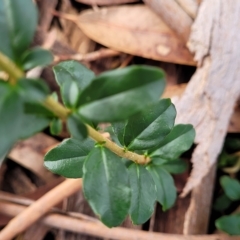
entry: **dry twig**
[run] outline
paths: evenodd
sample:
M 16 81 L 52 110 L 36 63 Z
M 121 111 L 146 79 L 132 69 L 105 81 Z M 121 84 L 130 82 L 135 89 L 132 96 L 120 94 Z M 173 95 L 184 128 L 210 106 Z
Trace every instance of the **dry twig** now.
M 108 228 L 101 223 L 82 220 L 70 217 L 55 213 L 51 213 L 41 219 L 40 222 L 48 226 L 62 229 L 75 232 L 104 238 L 108 239 L 123 240 L 169 240 L 239 240 L 239 237 L 232 237 L 224 235 L 186 235 L 168 234 L 129 229 L 124 228 L 120 227 L 114 228 Z M 20 214 L 27 208 L 16 204 L 1 202 L 0 207 L 0 212 L 5 214 L 9 216 L 17 216 L 15 215 Z M 4 240 L 8 240 L 5 237 Z
M 68 179 L 50 191 L 22 212 L 9 222 L 9 223 L 0 233 L 0 240 L 11 240 L 13 237 L 27 229 L 30 226 L 41 218 L 45 214 L 54 206 L 62 201 L 63 199 L 68 197 L 74 193 L 81 189 L 82 183 L 81 179 Z
M 85 61 L 89 62 L 91 61 L 95 61 L 99 59 L 110 57 L 117 56 L 121 54 L 121 52 L 110 49 L 102 48 L 104 49 L 100 49 L 100 50 L 85 54 L 81 54 L 65 55 L 59 55 L 54 57 L 54 64 L 59 63 L 57 62 L 68 60 Z

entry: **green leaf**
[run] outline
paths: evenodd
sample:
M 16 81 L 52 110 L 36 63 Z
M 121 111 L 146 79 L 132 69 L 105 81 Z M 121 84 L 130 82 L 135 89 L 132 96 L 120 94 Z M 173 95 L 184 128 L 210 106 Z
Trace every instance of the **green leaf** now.
M 94 80 L 82 93 L 79 100 L 80 105 L 79 113 L 87 119 L 97 122 L 115 122 L 123 120 L 142 110 L 150 104 L 156 102 L 157 102 L 165 87 L 164 75 L 160 68 L 144 66 L 133 66 L 106 72 L 98 76 Z
M 127 122 L 128 121 L 120 121 L 122 122 L 118 122 L 112 123 L 112 129 L 114 134 L 116 135 L 119 142 L 122 146 L 125 146 L 124 141 L 125 129 Z
M 79 90 L 76 82 L 71 82 L 67 81 L 65 82 L 64 82 L 61 88 L 61 94 L 63 101 L 64 104 L 67 108 L 74 109 L 76 108 L 77 102 L 80 95 L 80 91 Z
M 232 201 L 228 198 L 226 194 L 222 194 L 221 196 L 217 198 L 213 206 L 213 208 L 217 211 L 223 211 L 225 210 L 231 205 Z
M 158 102 L 153 104 L 149 106 L 141 112 L 136 114 L 129 118 L 124 132 L 125 133 L 124 137 L 124 141 L 125 145 L 130 150 L 144 150 L 158 146 L 165 136 L 170 132 L 174 125 L 174 121 L 176 116 L 176 112 L 175 108 L 170 99 L 163 99 Z
M 151 165 L 147 167 L 147 169 L 151 174 L 156 186 L 157 192 L 157 200 L 162 206 L 163 211 L 164 211 L 170 208 L 174 205 L 176 199 L 177 193 L 176 195 L 176 190 L 174 182 L 172 177 L 168 172 L 161 168 L 161 166 Z
M 132 193 L 131 196 L 131 203 L 130 212 L 129 212 L 132 222 L 137 225 L 145 223 L 151 216 L 154 210 L 154 204 L 156 200 L 156 191 L 155 184 L 149 172 L 142 166 L 134 163 L 130 165 L 128 169 L 130 178 L 130 184 Z
M 179 157 L 182 153 L 186 151 L 192 146 L 195 136 L 195 131 L 192 125 L 186 124 L 187 125 L 180 124 L 175 126 L 174 127 L 171 132 L 167 135 L 159 145 L 158 147 L 153 150 L 149 151 L 151 152 L 151 156 L 157 156 L 161 157 L 165 159 L 175 159 Z
M 25 102 L 25 103 L 24 107 L 25 111 L 26 114 L 30 114 L 35 115 L 39 117 L 45 117 L 50 119 L 56 117 L 53 112 L 52 112 L 41 104 L 42 103 L 34 102 Z
M 0 158 L 7 153 L 15 142 L 20 139 L 24 139 L 29 137 L 47 127 L 49 123 L 50 119 L 45 117 L 26 113 L 25 110 L 25 100 L 21 89 L 18 85 L 13 87 L 8 84 L 0 83 L 0 134 Z
M 19 139 L 24 139 L 28 138 L 41 131 L 48 127 L 50 122 L 50 118 L 46 118 L 45 116 L 41 116 L 29 114 L 22 112 L 21 119 L 22 119 L 21 126 L 19 130 L 20 131 L 19 135 Z M 17 117 L 19 117 L 18 115 Z
M 222 151 L 218 159 L 218 166 L 219 168 L 230 167 L 234 166 L 237 162 L 239 157 L 237 156 L 228 154 L 225 150 L 222 150 Z
M 112 227 L 120 225 L 123 222 L 127 215 L 130 207 L 130 198 L 131 193 L 129 185 L 129 178 L 127 170 L 120 158 L 109 150 L 102 147 L 95 147 L 89 155 L 86 160 L 84 164 L 83 186 L 84 194 L 89 203 L 93 210 L 100 218 L 103 223 L 109 227 Z
M 54 173 L 69 178 L 81 178 L 83 174 L 83 164 L 87 156 L 94 146 L 94 142 L 90 139 L 88 137 L 85 141 L 81 141 L 69 138 L 71 139 L 66 139 L 60 144 L 56 147 L 48 152 L 45 157 L 44 160 L 44 164 L 46 168 L 47 168 Z
M 60 63 L 56 66 L 53 69 L 55 76 L 56 79 L 61 89 L 61 93 L 64 104 L 69 108 L 74 108 L 77 106 L 79 97 L 81 93 L 92 81 L 95 75 L 92 71 L 86 68 L 86 67 L 75 61 L 66 61 Z
M 240 235 L 240 214 L 236 214 L 234 215 L 226 216 L 220 217 L 222 218 L 217 219 L 215 223 L 217 228 L 231 235 Z
M 37 25 L 38 18 L 37 9 L 35 5 L 32 0 L 23 0 L 19 1 L 11 0 L 2 0 L 1 6 L 2 10 L 1 13 L 5 15 L 5 22 L 7 25 L 7 32 L 4 26 L 4 31 L 6 35 L 0 35 L 7 38 L 10 42 L 12 50 L 14 52 L 14 59 L 20 59 L 23 53 L 29 46 L 32 41 Z M 10 52 L 8 49 L 8 55 Z M 9 55 L 7 56 L 13 57 Z
M 23 69 L 26 70 L 28 70 L 38 66 L 42 66 L 41 67 L 49 65 L 53 61 L 53 57 L 50 51 L 37 47 L 36 47 L 24 53 L 24 54 L 21 61 L 23 65 Z
M 77 85 L 80 90 L 81 91 L 87 87 L 92 81 L 95 75 L 91 70 L 87 68 L 83 65 L 76 61 L 70 60 L 72 61 L 66 61 L 62 62 L 55 66 L 54 66 L 53 70 L 57 81 L 60 87 L 64 84 L 64 82 L 68 81 L 72 82 L 72 81 L 77 83 Z
M 7 82 L 0 79 L 0 107 L 2 104 L 2 102 L 6 95 L 10 93 L 8 92 L 11 92 L 11 85 Z
M 157 157 L 153 157 L 152 159 L 152 163 L 155 165 L 161 166 L 161 168 L 166 170 L 168 172 L 172 174 L 179 174 L 184 173 L 187 169 L 187 164 L 184 160 L 180 159 L 171 160 L 167 160 Z
M 61 133 L 62 129 L 62 120 L 58 118 L 55 118 L 51 121 L 50 126 L 50 133 L 53 135 L 59 135 Z
M 43 81 L 45 80 L 37 79 L 28 79 L 22 78 L 24 79 L 20 79 L 17 84 L 21 90 L 22 96 L 28 101 L 35 102 L 33 101 L 38 102 L 42 101 L 49 95 L 50 91 L 47 84 Z
M 7 91 L 4 96 L 1 100 L 0 107 L 0 120 L 1 118 L 0 125 L 0 159 L 2 159 L 10 149 L 14 143 L 18 140 L 20 133 L 21 129 L 22 117 L 23 107 L 20 95 L 18 93 L 15 88 L 8 88 Z
M 78 139 L 78 140 L 82 140 L 86 138 L 88 135 L 87 129 L 84 123 L 83 124 L 79 115 L 75 113 L 74 113 L 70 115 L 67 120 L 67 126 L 70 133 L 72 137 Z
M 234 201 L 240 200 L 240 182 L 238 180 L 230 178 L 229 176 L 222 176 L 220 179 L 220 183 L 225 193 L 228 197 L 229 198 Z
M 0 0 L 0 36 L 4 36 L 5 37 L 1 37 L 0 46 L 0 52 L 1 52 L 5 55 L 12 59 L 14 58 L 13 51 L 11 45 L 11 39 L 9 33 L 8 25 L 8 21 L 6 15 L 6 9 L 4 0 Z

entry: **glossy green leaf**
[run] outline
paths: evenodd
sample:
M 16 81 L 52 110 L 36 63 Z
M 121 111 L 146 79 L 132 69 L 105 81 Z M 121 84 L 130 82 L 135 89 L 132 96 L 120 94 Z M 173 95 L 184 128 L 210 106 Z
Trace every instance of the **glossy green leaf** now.
M 42 80 L 40 79 L 26 79 L 22 78 L 24 79 L 19 80 L 17 84 L 21 90 L 22 96 L 28 101 L 34 102 L 38 102 L 42 101 L 49 95 L 50 91 L 47 84 Z
M 123 69 L 119 69 L 106 72 L 98 76 L 94 80 L 82 93 L 79 100 L 80 105 L 79 113 L 87 119 L 97 122 L 115 122 L 123 120 L 142 110 L 150 104 L 156 102 L 157 102 L 165 87 L 164 75 L 160 68 L 144 66 L 132 66 Z
M 34 102 L 25 102 L 24 109 L 25 109 L 25 113 L 28 114 L 35 115 L 40 117 L 44 117 L 52 119 L 55 117 L 56 117 L 53 112 L 52 112 L 41 104 L 42 103 Z
M 81 92 L 91 83 L 95 75 L 94 74 L 91 70 L 87 69 L 86 67 L 75 61 L 67 61 L 59 63 L 57 66 L 56 65 L 53 69 L 57 82 L 59 85 L 61 89 L 61 93 L 63 101 L 65 105 L 66 106 L 70 108 L 74 108 L 77 106 L 79 97 Z
M 215 223 L 217 228 L 231 235 L 240 235 L 240 214 L 236 214 L 234 215 L 226 216 L 220 217 L 222 218 L 217 219 Z
M 127 122 L 128 121 L 120 121 L 122 122 L 118 122 L 112 123 L 112 128 L 113 132 L 117 138 L 119 142 L 122 146 L 125 146 L 124 141 L 125 129 Z
M 48 87 L 44 81 L 40 79 L 20 79 L 17 84 L 19 94 L 21 94 L 21 103 L 23 107 L 23 110 L 21 114 L 22 121 L 21 125 L 19 139 L 23 139 L 27 138 L 44 129 L 49 125 L 51 118 L 55 115 L 48 110 L 43 106 L 42 107 L 41 103 L 48 95 L 50 91 L 49 91 Z
M 8 88 L 7 91 L 4 96 L 1 100 L 0 107 L 0 120 L 1 118 L 0 125 L 0 159 L 2 159 L 18 139 L 20 134 L 21 128 L 22 119 L 23 107 L 20 95 L 18 93 L 15 88 Z
M 158 147 L 151 151 L 151 156 L 159 156 L 165 159 L 175 159 L 179 157 L 182 153 L 186 151 L 192 146 L 195 136 L 195 131 L 192 125 L 187 125 L 180 124 L 175 126 L 174 127 L 170 133 L 165 137 L 159 145 Z
M 231 205 L 232 201 L 232 200 L 228 198 L 226 194 L 223 194 L 217 198 L 213 206 L 213 208 L 217 211 L 223 211 L 225 210 Z
M 234 201 L 239 200 L 240 200 L 240 182 L 238 180 L 231 178 L 228 176 L 222 176 L 220 179 L 220 183 L 225 193 L 228 197 L 229 198 Z
M 174 105 L 172 104 L 170 99 L 163 99 L 149 106 L 141 112 L 134 115 L 129 118 L 126 125 L 124 133 L 124 142 L 126 147 L 130 150 L 145 150 L 151 148 L 156 147 L 171 130 L 173 128 L 176 115 L 176 111 Z
M 62 120 L 58 118 L 55 118 L 51 121 L 50 126 L 50 133 L 53 135 L 59 135 L 61 133 L 62 129 Z
M 2 104 L 2 102 L 7 94 L 9 94 L 10 91 L 11 93 L 11 85 L 7 82 L 3 80 L 0 79 L 0 107 Z
M 85 141 L 81 141 L 69 138 L 71 139 L 66 139 L 60 144 L 56 147 L 48 152 L 45 157 L 44 160 L 44 164 L 46 168 L 47 168 L 54 173 L 69 178 L 81 178 L 83 174 L 83 164 L 87 156 L 94 146 L 94 142 L 90 139 L 88 137 Z
M 151 165 L 147 167 L 147 169 L 151 174 L 156 186 L 157 194 L 157 200 L 162 206 L 163 211 L 164 211 L 170 208 L 174 205 L 176 199 L 177 193 L 176 195 L 176 190 L 174 182 L 172 176 L 165 170 L 160 167 L 162 166 Z
M 180 159 L 170 160 L 166 160 L 158 157 L 154 157 L 152 158 L 152 162 L 154 165 L 158 165 L 160 166 L 168 172 L 172 174 L 180 174 L 186 171 L 187 169 L 187 164 L 184 160 Z
M 22 119 L 19 136 L 19 139 L 25 139 L 30 137 L 37 133 L 42 131 L 43 130 L 47 127 L 48 127 L 51 119 L 44 116 L 40 116 L 31 114 L 27 114 L 23 112 L 22 111 L 21 119 Z M 15 116 L 18 117 L 20 116 Z
M 145 223 L 151 216 L 154 210 L 154 204 L 156 200 L 156 191 L 155 184 L 149 172 L 143 166 L 136 164 L 131 164 L 128 169 L 129 173 L 131 190 L 131 205 L 129 213 L 131 218 L 132 222 L 137 225 Z
M 73 82 L 67 81 L 65 82 L 64 82 L 61 88 L 61 95 L 65 106 L 71 109 L 75 109 L 80 95 L 80 92 L 76 82 Z
M 23 66 L 24 71 L 25 70 L 28 70 L 38 66 L 42 66 L 41 67 L 49 65 L 53 61 L 53 57 L 50 51 L 37 47 L 36 47 L 24 53 L 24 54 L 21 61 Z
M 84 164 L 83 186 L 84 194 L 89 203 L 96 215 L 98 215 L 103 223 L 109 227 L 112 227 L 120 225 L 123 222 L 127 215 L 130 207 L 130 201 L 131 193 L 129 185 L 129 178 L 127 170 L 120 157 L 116 155 L 109 150 L 102 147 L 95 147 L 89 155 L 86 160 Z
M 14 58 L 13 50 L 11 45 L 11 41 L 8 26 L 8 22 L 6 14 L 6 7 L 5 2 L 4 0 L 0 0 L 0 36 L 4 36 L 5 37 L 1 37 L 0 46 L 0 52 L 1 52 L 5 55 L 12 59 Z
M 78 139 L 78 140 L 82 140 L 86 138 L 88 135 L 87 129 L 85 125 L 82 121 L 79 115 L 75 113 L 74 113 L 70 115 L 67 120 L 67 126 L 70 133 L 72 137 Z
M 87 68 L 83 65 L 76 61 L 70 60 L 71 61 L 66 61 L 62 62 L 55 66 L 54 67 L 53 69 L 57 82 L 61 88 L 65 81 L 76 82 L 78 87 L 81 91 L 87 87 L 92 81 L 95 75 L 91 70 Z
M 23 53 L 29 46 L 32 41 L 37 25 L 38 16 L 36 7 L 32 0 L 23 0 L 19 1 L 11 0 L 1 0 L 1 4 L 4 9 L 2 12 L 5 16 L 5 23 L 7 23 L 7 32 L 5 29 L 4 31 L 9 33 L 6 35 L 0 35 L 6 37 L 6 39 L 10 40 L 10 43 L 15 59 L 19 59 Z

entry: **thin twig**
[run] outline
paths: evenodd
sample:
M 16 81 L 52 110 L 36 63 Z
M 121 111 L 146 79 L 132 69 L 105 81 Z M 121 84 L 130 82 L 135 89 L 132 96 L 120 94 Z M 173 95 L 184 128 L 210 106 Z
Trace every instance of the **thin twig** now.
M 144 231 L 124 228 L 120 227 L 114 228 L 108 228 L 102 224 L 97 222 L 93 222 L 84 220 L 76 219 L 75 218 L 55 213 L 51 213 L 41 219 L 40 218 L 40 222 L 46 225 L 51 227 L 58 228 L 73 232 L 85 234 L 102 238 L 120 240 L 182 240 L 239 240 L 239 237 L 232 237 L 225 235 L 186 235 L 170 234 Z M 25 211 L 26 207 L 19 205 L 10 203 L 0 202 L 0 213 L 10 216 L 15 216 Z M 2 240 L 8 240 L 8 238 L 0 238 Z
M 0 233 L 0 240 L 10 240 L 20 233 L 27 229 L 30 226 L 37 221 L 44 215 L 54 206 L 61 202 L 65 198 L 70 196 L 81 189 L 82 183 L 81 179 L 67 179 L 56 187 L 48 192 L 42 197 L 27 208 L 8 223 L 8 224 Z
M 69 60 L 84 61 L 88 62 L 95 61 L 99 59 L 110 57 L 117 56 L 121 54 L 121 52 L 110 49 L 104 48 L 103 49 L 85 54 L 79 54 L 81 53 L 70 55 L 62 55 L 54 56 L 54 64 L 55 64 L 62 61 Z
M 124 60 L 119 67 L 119 68 L 123 68 L 127 66 L 132 60 L 134 56 L 132 55 L 128 55 Z
M 17 204 L 19 205 L 28 206 L 34 203 L 35 201 L 35 200 L 17 195 L 14 194 L 1 191 L 0 192 L 0 202 L 4 202 Z M 65 211 L 61 209 L 53 207 L 51 210 L 52 212 L 67 215 L 65 216 L 70 216 L 75 218 L 82 219 L 95 222 L 99 222 L 99 220 L 98 219 L 78 212 Z

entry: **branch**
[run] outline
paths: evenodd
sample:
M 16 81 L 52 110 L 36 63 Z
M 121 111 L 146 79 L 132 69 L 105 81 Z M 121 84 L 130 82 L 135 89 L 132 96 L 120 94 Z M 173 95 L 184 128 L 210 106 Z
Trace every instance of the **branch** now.
M 2 53 L 0 51 L 0 62 L 1 70 L 5 71 L 9 76 L 12 80 L 13 83 L 15 83 L 17 79 L 24 77 L 24 72 L 20 69 L 6 56 Z
M 10 221 L 6 227 L 0 232 L 0 240 L 10 240 L 14 238 L 18 234 L 24 231 L 30 226 L 37 221 L 44 215 L 49 212 L 51 208 L 61 202 L 65 198 L 70 196 L 81 189 L 82 185 L 81 179 L 68 179 L 47 193 L 42 197 L 31 205 Z
M 108 228 L 100 223 L 86 220 L 78 219 L 73 217 L 65 216 L 63 214 L 51 213 L 41 219 L 40 222 L 48 226 L 78 233 L 86 234 L 92 236 L 100 237 L 105 239 L 126 240 L 156 240 L 160 239 L 169 240 L 237 240 L 240 238 L 238 236 L 234 237 L 228 236 L 224 234 L 218 235 L 188 235 L 168 234 L 164 233 L 150 232 L 139 230 L 128 229 L 120 227 L 112 228 Z M 22 213 L 27 207 L 12 203 L 0 202 L 0 212 L 9 216 L 15 216 Z M 9 240 L 5 238 L 1 238 L 0 234 L 0 240 Z
M 123 158 L 126 158 L 135 162 L 139 164 L 147 164 L 150 160 L 150 158 L 143 155 L 140 155 L 133 152 L 127 151 L 124 149 L 120 147 L 113 142 L 103 136 L 93 128 L 86 124 L 86 126 L 88 130 L 89 136 L 94 140 L 98 142 L 104 143 L 106 147 L 119 156 Z M 50 96 L 48 96 L 43 103 L 43 105 L 53 112 L 57 116 L 63 120 L 66 120 L 70 113 L 71 113 L 69 109 L 65 108 L 63 105 L 56 101 Z M 7 57 L 0 52 L 0 67 L 15 79 L 19 78 L 24 76 L 24 73 Z
M 102 48 L 102 49 L 92 52 L 85 54 L 80 54 L 80 53 L 69 55 L 58 55 L 54 56 L 54 62 L 55 64 L 62 61 L 71 60 L 82 61 L 86 61 L 90 62 L 91 61 L 95 61 L 99 59 L 116 56 L 118 56 L 122 53 L 121 52 L 106 48 Z
M 129 151 L 126 150 L 120 147 L 116 144 L 107 138 L 90 126 L 86 124 L 85 124 L 88 130 L 88 133 L 91 138 L 97 142 L 102 143 L 104 143 L 104 146 L 119 156 L 123 158 L 126 158 L 139 164 L 146 164 L 150 162 L 150 158 L 143 155 L 140 155 L 136 153 Z M 70 112 L 70 111 L 61 105 L 61 104 L 50 97 L 48 97 L 44 102 L 44 106 L 46 107 L 53 112 L 64 121 L 66 120 Z

